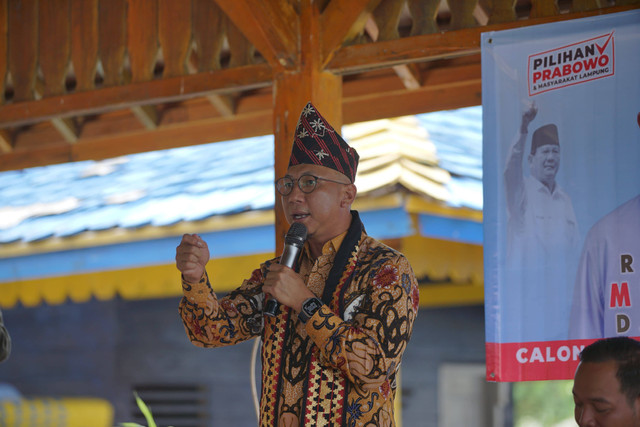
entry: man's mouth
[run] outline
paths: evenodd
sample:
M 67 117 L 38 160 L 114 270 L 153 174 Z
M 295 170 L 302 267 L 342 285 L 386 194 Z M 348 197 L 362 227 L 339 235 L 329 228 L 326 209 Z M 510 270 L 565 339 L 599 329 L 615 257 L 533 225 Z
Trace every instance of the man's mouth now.
M 309 216 L 309 214 L 307 213 L 299 213 L 295 214 L 292 214 L 293 221 L 294 220 L 301 220 Z

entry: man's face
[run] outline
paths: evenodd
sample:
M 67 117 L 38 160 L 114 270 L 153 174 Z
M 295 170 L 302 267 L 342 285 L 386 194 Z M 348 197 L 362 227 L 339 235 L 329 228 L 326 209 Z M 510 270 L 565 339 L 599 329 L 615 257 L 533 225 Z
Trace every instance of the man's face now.
M 559 168 L 560 160 L 560 149 L 558 145 L 552 144 L 539 146 L 534 154 L 530 154 L 528 158 L 531 174 L 535 178 L 544 183 L 554 182 L 557 173 Z
M 352 186 L 346 176 L 332 169 L 317 165 L 300 164 L 289 168 L 286 175 L 294 179 L 295 183 L 290 194 L 281 197 L 286 218 L 289 223 L 298 222 L 303 223 L 307 229 L 309 238 L 324 243 L 344 231 L 336 228 L 339 213 L 345 208 L 344 201 L 347 187 Z M 318 179 L 315 188 L 311 193 L 303 193 L 298 186 L 297 180 L 304 175 L 311 175 L 344 183 L 350 185 L 345 185 Z
M 580 427 L 594 426 L 603 427 L 640 427 L 640 420 L 638 412 L 640 408 L 640 398 L 630 405 L 625 395 L 620 392 L 620 384 L 616 377 L 617 365 L 615 361 L 608 361 L 599 363 L 581 363 L 575 375 L 573 392 L 575 407 L 574 413 L 575 419 Z

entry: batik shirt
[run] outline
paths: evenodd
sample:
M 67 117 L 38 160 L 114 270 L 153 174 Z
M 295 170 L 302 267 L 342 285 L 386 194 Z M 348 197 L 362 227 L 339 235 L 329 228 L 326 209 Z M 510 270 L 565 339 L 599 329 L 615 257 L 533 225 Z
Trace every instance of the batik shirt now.
M 417 282 L 408 261 L 403 255 L 366 235 L 356 214 L 349 231 L 325 244 L 321 256 L 313 261 L 307 247 L 301 256 L 299 272 L 310 290 L 325 303 L 305 324 L 298 320 L 297 312 L 283 305 L 276 317 L 264 317 L 263 312 L 264 294 L 261 289 L 270 264 L 278 259 L 265 262 L 239 288 L 222 298 L 217 299 L 206 273 L 197 285 L 183 282 L 184 297 L 180 304 L 180 312 L 190 340 L 197 346 L 214 347 L 234 344 L 258 336 L 262 337 L 262 389 L 260 405 L 260 426 L 394 426 L 393 403 L 396 391 L 396 377 L 402 356 L 410 337 L 419 302 Z
M 2 314 L 0 311 L 0 361 L 4 361 L 9 357 L 11 350 L 11 341 L 9 333 L 5 327 L 3 321 Z

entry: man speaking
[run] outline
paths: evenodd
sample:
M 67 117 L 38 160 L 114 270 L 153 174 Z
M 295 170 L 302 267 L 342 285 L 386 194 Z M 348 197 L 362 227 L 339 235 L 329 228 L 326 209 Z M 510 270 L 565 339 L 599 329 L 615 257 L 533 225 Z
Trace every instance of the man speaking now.
M 304 108 L 299 119 L 287 174 L 276 181 L 287 222 L 304 224 L 308 233 L 296 270 L 280 264 L 278 258 L 266 261 L 258 268 L 238 288 L 222 298 L 215 296 L 215 278 L 209 278 L 205 269 L 209 256 L 207 244 L 197 235 L 184 235 L 176 253 L 176 265 L 182 276 L 183 296 L 179 308 L 189 339 L 197 346 L 215 347 L 235 344 L 258 336 L 262 337 L 262 388 L 260 404 L 260 426 L 338 425 L 395 425 L 393 412 L 397 372 L 417 314 L 419 299 L 417 281 L 407 260 L 403 255 L 368 236 L 357 212 L 350 209 L 357 192 L 354 182 L 359 156 L 309 102 Z M 272 298 L 280 303 L 275 315 L 264 316 L 265 304 Z

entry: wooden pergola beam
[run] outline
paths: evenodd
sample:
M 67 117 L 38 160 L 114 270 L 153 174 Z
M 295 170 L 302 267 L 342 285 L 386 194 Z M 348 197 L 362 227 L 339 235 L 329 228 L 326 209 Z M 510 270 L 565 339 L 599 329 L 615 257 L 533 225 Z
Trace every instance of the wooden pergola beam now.
M 154 44 L 140 50 L 150 52 L 136 69 L 146 71 L 140 81 L 125 84 L 132 78 L 124 69 L 123 51 L 106 58 L 104 45 L 98 49 L 104 80 L 92 79 L 94 68 L 88 67 L 87 84 L 95 83 L 99 88 L 84 91 L 65 84 L 64 93 L 44 92 L 36 82 L 36 63 L 28 56 L 37 50 L 37 27 L 32 8 L 7 8 L 10 22 L 28 23 L 16 27 L 6 35 L 10 45 L 0 47 L 6 54 L 5 71 L 11 73 L 12 98 L 0 108 L 0 145 L 0 171 L 92 158 L 96 159 L 145 151 L 274 133 L 279 123 L 275 118 L 298 113 L 302 103 L 310 99 L 318 101 L 323 95 L 320 82 L 333 82 L 333 77 L 343 80 L 341 93 L 331 90 L 331 99 L 322 101 L 320 107 L 336 113 L 331 122 L 346 123 L 480 104 L 480 33 L 620 12 L 637 8 L 635 4 L 488 25 L 341 47 L 373 13 L 380 15 L 380 0 L 330 0 L 322 14 L 319 0 L 289 1 L 216 0 L 228 15 L 221 18 L 251 43 L 268 61 L 257 65 L 234 65 L 229 61 L 228 68 L 172 77 L 149 74 L 149 68 L 158 61 Z M 113 17 L 116 35 L 99 36 L 100 40 L 116 40 L 124 47 L 126 17 L 121 0 L 111 14 L 99 13 L 99 23 Z M 280 90 L 289 100 L 276 100 L 278 90 L 268 91 L 275 81 L 292 85 L 302 92 L 295 96 Z M 164 34 L 165 43 L 180 47 L 171 61 L 174 70 L 181 70 L 186 42 L 174 42 Z M 146 129 L 133 119 L 130 111 L 145 111 Z M 149 107 L 167 103 L 157 109 L 158 117 L 148 114 Z M 43 76 L 58 76 L 57 67 L 52 67 Z M 393 69 L 403 78 L 403 82 L 384 68 Z M 116 0 L 98 3 L 102 12 L 102 5 L 115 4 Z M 209 99 L 210 104 L 200 103 L 193 98 Z M 99 116 L 88 121 L 82 117 L 91 115 Z M 434 60 L 427 67 L 418 63 Z M 34 99 L 36 92 L 45 98 Z M 285 135 L 279 141 L 290 141 Z
M 235 105 L 235 100 L 229 95 L 223 95 L 211 94 L 206 97 L 216 109 L 220 115 L 227 117 L 234 115 L 236 106 Z
M 320 17 L 319 22 L 319 28 L 323 30 L 321 40 L 321 57 L 324 65 L 326 66 L 333 54 L 345 41 L 350 39 L 362 31 L 370 14 L 380 2 L 380 0 L 331 0 Z
M 68 143 L 76 143 L 78 139 L 79 132 L 78 127 L 75 122 L 72 118 L 55 118 L 51 120 L 51 123 L 58 131 Z
M 224 94 L 270 86 L 272 82 L 272 70 L 268 64 L 257 65 L 177 77 L 103 88 L 90 91 L 50 97 L 35 101 L 28 101 L 4 105 L 0 109 L 0 128 L 20 126 L 53 119 L 82 115 L 96 114 L 143 105 L 151 105 L 166 102 L 179 101 L 209 94 Z
M 63 142 L 26 149 L 13 150 L 10 142 L 5 148 L 12 150 L 0 156 L 0 171 L 91 159 L 103 159 L 142 152 L 271 134 L 274 133 L 274 111 L 269 92 L 245 98 L 242 108 L 232 116 L 177 123 L 162 124 L 154 131 L 144 129 L 96 137 L 84 137 L 74 144 Z M 480 60 L 478 55 L 475 61 L 442 68 L 435 68 L 421 74 L 423 85 L 415 90 L 407 90 L 393 73 L 385 77 L 343 82 L 341 113 L 344 124 L 373 120 L 402 115 L 410 115 L 439 110 L 442 105 L 449 109 L 481 104 Z M 304 95 L 300 94 L 296 106 L 312 97 L 329 117 L 336 112 L 329 108 L 323 108 L 329 101 L 316 99 L 313 94 Z M 300 111 L 292 109 L 287 116 L 293 116 L 293 127 Z M 381 87 L 390 88 L 380 92 Z M 296 92 L 292 90 L 290 96 L 294 96 Z M 286 135 L 282 140 L 290 141 Z M 324 94 L 319 88 L 316 93 Z M 336 117 L 333 123 L 340 123 Z M 111 126 L 119 126 L 116 121 Z M 283 149 L 287 158 L 287 149 Z
M 140 106 L 135 106 L 131 107 L 132 113 L 137 117 L 140 122 L 145 128 L 149 130 L 153 130 L 157 129 L 159 121 L 159 115 L 157 109 L 152 105 L 144 105 Z
M 152 105 L 169 101 L 179 101 L 206 95 L 223 95 L 251 89 L 267 87 L 272 84 L 274 72 L 269 64 L 255 65 L 137 83 L 49 97 L 38 100 L 17 102 L 0 106 L 0 129 L 32 124 L 47 120 L 102 113 L 142 105 Z M 327 66 L 327 70 L 336 74 L 346 74 L 442 58 L 452 58 L 480 52 L 480 32 L 513 28 L 519 27 L 519 21 L 449 32 L 403 38 L 397 40 L 344 47 L 336 52 L 334 57 Z M 619 6 L 592 11 L 567 14 L 553 17 L 531 19 L 531 24 L 573 19 L 631 9 L 635 6 Z
M 298 16 L 287 0 L 276 0 L 255 2 L 250 0 L 215 0 L 218 5 L 235 25 L 255 47 L 275 70 L 280 70 L 295 67 L 298 53 L 298 39 L 297 34 Z
M 522 21 L 510 22 L 417 36 L 406 37 L 395 40 L 381 41 L 374 43 L 346 46 L 335 52 L 332 60 L 327 64 L 326 69 L 337 74 L 348 74 L 412 63 L 438 59 L 452 58 L 479 53 L 481 33 L 518 28 L 524 26 Z M 584 12 L 579 12 L 526 20 L 527 25 L 535 25 L 583 18 L 587 17 L 619 12 L 632 9 L 637 6 L 618 6 Z
M 206 95 L 206 97 L 216 109 L 220 115 L 225 116 L 232 116 L 235 111 L 235 101 L 232 95 L 220 95 L 214 93 Z M 192 51 L 191 57 L 186 62 L 186 66 L 189 73 L 193 74 L 198 73 L 198 69 L 196 65 L 194 65 L 198 62 L 194 59 L 195 55 Z
M 387 92 L 373 99 L 367 96 L 348 98 L 343 99 L 343 111 L 344 123 L 355 123 L 363 121 L 375 120 L 398 116 L 418 114 L 480 105 L 481 101 L 481 79 L 472 80 L 427 88 L 422 87 L 416 90 L 406 90 Z
M 93 159 L 97 160 L 150 151 L 215 142 L 237 139 L 246 137 L 246 129 L 251 129 L 255 135 L 266 135 L 272 133 L 272 110 L 263 110 L 252 113 L 223 118 L 203 120 L 173 125 L 159 128 L 153 131 L 145 130 L 95 138 L 86 138 L 76 144 L 60 143 L 27 150 L 14 150 L 0 156 L 0 171 Z
M 10 131 L 6 129 L 0 129 L 0 153 L 9 153 L 13 151 L 12 136 Z
M 393 67 L 393 69 L 401 80 L 406 88 L 412 90 L 416 89 L 420 87 L 422 83 L 420 72 L 418 67 L 414 62 L 409 64 L 397 65 Z

